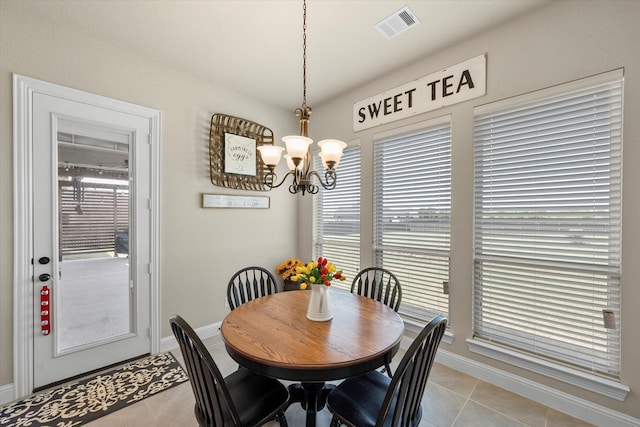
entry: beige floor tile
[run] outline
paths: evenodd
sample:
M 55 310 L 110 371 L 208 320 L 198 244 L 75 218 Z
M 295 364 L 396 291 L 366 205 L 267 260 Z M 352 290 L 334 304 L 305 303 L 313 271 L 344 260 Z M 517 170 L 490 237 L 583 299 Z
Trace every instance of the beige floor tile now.
M 149 398 L 142 401 L 149 414 L 150 425 L 197 426 L 194 414 L 195 397 L 193 395 L 190 383 L 186 382 L 171 389 Z
M 423 414 L 422 419 L 424 423 L 432 426 L 445 427 L 451 426 L 463 407 L 467 399 L 463 396 L 438 384 L 428 382 L 422 402 Z
M 452 426 L 455 427 L 526 427 L 526 425 L 514 419 L 510 418 L 482 405 L 472 401 L 468 401 L 463 408 L 460 414 Z
M 517 420 L 531 427 L 545 427 L 546 419 L 547 407 L 538 403 L 534 402 L 516 394 L 490 384 L 480 381 L 471 395 L 471 400 L 481 404 L 509 417 Z
M 430 374 L 429 381 L 438 384 L 467 398 L 469 397 L 474 389 L 478 384 L 480 380 L 465 374 L 461 373 L 439 363 L 435 363 Z

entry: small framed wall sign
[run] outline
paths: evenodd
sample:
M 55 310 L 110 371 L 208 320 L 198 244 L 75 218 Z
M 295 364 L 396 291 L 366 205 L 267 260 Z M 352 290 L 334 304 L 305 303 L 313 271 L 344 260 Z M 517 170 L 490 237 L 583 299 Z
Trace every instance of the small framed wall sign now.
M 238 208 L 261 209 L 268 209 L 270 206 L 270 198 L 267 196 L 239 196 L 235 195 L 213 194 L 201 193 L 201 208 Z
M 244 119 L 222 114 L 213 114 L 211 118 L 209 145 L 210 178 L 212 185 L 240 190 L 263 191 L 269 190 L 264 184 L 264 177 L 268 169 L 258 154 L 258 147 L 264 145 L 273 145 L 274 140 L 272 131 L 263 125 Z
M 227 173 L 251 176 L 256 176 L 257 163 L 256 158 L 256 140 L 252 138 L 242 136 L 229 133 L 224 133 L 224 148 L 225 153 L 224 162 L 224 172 Z

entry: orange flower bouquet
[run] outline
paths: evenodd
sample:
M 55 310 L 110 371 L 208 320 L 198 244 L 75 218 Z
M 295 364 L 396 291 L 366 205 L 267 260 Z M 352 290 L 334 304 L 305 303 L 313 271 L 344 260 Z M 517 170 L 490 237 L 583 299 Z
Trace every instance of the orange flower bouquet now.
M 292 276 L 296 275 L 296 267 L 305 265 L 298 259 L 294 258 L 290 258 L 283 263 L 278 265 L 276 268 L 276 273 L 281 276 L 285 280 L 291 280 Z

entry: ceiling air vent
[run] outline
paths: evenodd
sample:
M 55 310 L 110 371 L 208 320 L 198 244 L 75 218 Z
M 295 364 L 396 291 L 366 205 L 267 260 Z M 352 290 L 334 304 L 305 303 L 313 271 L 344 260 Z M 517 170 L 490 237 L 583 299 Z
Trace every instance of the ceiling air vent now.
M 375 28 L 383 34 L 387 39 L 391 39 L 403 32 L 420 24 L 420 21 L 407 6 L 404 7 L 376 24 Z

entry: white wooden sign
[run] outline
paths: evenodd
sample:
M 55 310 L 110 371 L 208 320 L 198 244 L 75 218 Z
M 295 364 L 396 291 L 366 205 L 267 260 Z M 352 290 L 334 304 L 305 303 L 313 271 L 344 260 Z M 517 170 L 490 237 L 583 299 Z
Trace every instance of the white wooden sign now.
M 270 198 L 267 196 L 241 196 L 217 194 L 211 194 L 201 193 L 201 204 L 202 208 L 243 208 L 266 209 L 270 207 Z
M 476 57 L 371 97 L 354 104 L 353 111 L 353 126 L 355 132 L 437 109 L 486 95 L 486 53 Z

